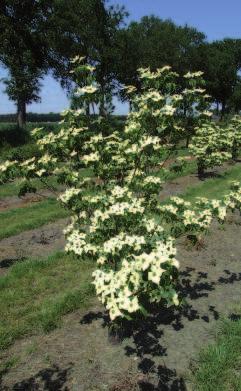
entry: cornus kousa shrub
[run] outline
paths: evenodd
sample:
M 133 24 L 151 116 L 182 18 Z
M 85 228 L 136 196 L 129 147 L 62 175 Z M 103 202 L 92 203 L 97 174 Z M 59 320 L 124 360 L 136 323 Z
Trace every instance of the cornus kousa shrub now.
M 149 129 L 149 134 L 158 137 L 161 145 L 162 152 L 167 151 L 162 155 L 167 157 L 176 152 L 176 144 L 185 137 L 191 137 L 194 127 L 201 123 L 212 115 L 207 109 L 209 105 L 207 101 L 209 97 L 205 92 L 205 88 L 201 88 L 204 84 L 202 77 L 202 72 L 188 73 L 182 77 L 171 70 L 171 67 L 166 66 L 152 73 L 149 68 L 143 69 L 139 69 L 139 74 L 141 86 L 138 91 L 137 96 L 137 89 L 133 86 L 129 86 L 125 87 L 127 94 L 129 94 L 133 110 L 129 117 L 129 126 L 132 127 L 133 121 L 137 131 L 141 133 L 142 129 Z M 160 155 L 159 153 L 157 162 L 160 163 Z M 180 79 L 182 82 L 183 88 L 180 87 Z M 138 121 L 138 129 L 135 125 Z
M 231 150 L 232 146 L 233 138 L 232 132 L 228 132 L 227 129 L 220 126 L 212 122 L 204 122 L 201 126 L 196 129 L 196 133 L 192 140 L 192 144 L 190 145 L 190 149 L 191 153 L 195 156 L 197 160 L 198 172 L 199 177 L 202 178 L 206 169 L 221 165 L 226 161 L 231 158 Z
M 30 185 L 32 178 L 40 178 L 44 183 L 49 175 L 55 175 L 67 189 L 58 199 L 72 214 L 72 221 L 65 231 L 67 240 L 66 251 L 76 253 L 81 259 L 90 258 L 96 262 L 96 269 L 93 274 L 93 281 L 98 296 L 108 310 L 112 320 L 124 317 L 128 319 L 138 312 L 147 313 L 150 303 L 157 302 L 178 305 L 179 300 L 175 287 L 179 264 L 176 258 L 175 242 L 167 230 L 162 227 L 161 222 L 172 210 L 159 208 L 158 197 L 161 187 L 161 180 L 156 174 L 157 163 L 161 163 L 166 157 L 168 148 L 173 148 L 183 131 L 182 122 L 178 115 L 183 99 L 182 93 L 176 95 L 176 76 L 167 66 L 153 73 L 148 69 L 140 70 L 141 93 L 132 96 L 133 110 L 128 117 L 124 132 L 105 132 L 102 119 L 89 115 L 89 105 L 98 105 L 99 99 L 98 85 L 95 80 L 93 67 L 82 63 L 83 59 L 77 57 L 74 62 L 76 82 L 78 86 L 75 93 L 80 109 L 64 111 L 60 129 L 57 133 L 52 132 L 45 135 L 40 127 L 32 133 L 42 152 L 41 158 L 35 158 L 21 163 L 9 162 L 2 166 L 1 171 L 2 182 L 12 177 L 14 168 L 18 170 L 18 175 L 24 176 Z M 202 216 L 191 210 L 190 205 L 179 199 L 174 199 L 172 207 L 181 217 L 172 220 L 191 229 L 206 228 L 212 215 L 207 206 Z M 235 208 L 240 199 L 240 194 L 236 188 L 232 195 L 226 202 Z M 134 87 L 128 87 L 128 91 L 133 94 Z
M 231 151 L 232 155 L 232 159 L 235 160 L 238 158 L 240 152 L 241 146 L 241 117 L 238 115 L 236 115 L 232 117 L 227 128 L 227 131 L 231 133 L 232 137 L 232 147 Z
M 161 220 L 163 224 L 170 225 L 170 232 L 173 237 L 178 237 L 181 235 L 185 235 L 191 237 L 195 244 L 200 240 L 200 234 L 205 234 L 209 229 L 213 220 L 215 219 L 222 223 L 226 220 L 227 214 L 236 210 L 241 212 L 241 188 L 239 182 L 233 182 L 231 186 L 231 191 L 221 200 L 214 199 L 210 200 L 204 197 L 197 197 L 196 201 L 193 205 L 179 197 L 171 197 L 167 204 L 159 206 Z

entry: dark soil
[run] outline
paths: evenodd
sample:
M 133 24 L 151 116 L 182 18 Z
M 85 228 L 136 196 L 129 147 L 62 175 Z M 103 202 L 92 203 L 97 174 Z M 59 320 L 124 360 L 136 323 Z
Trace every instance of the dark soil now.
M 68 223 L 69 219 L 61 219 L 56 222 L 45 225 L 40 228 L 24 232 L 20 234 L 3 239 L 0 242 L 0 275 L 5 273 L 10 265 L 18 261 L 20 261 L 26 258 L 31 257 L 47 256 L 56 251 L 64 249 L 65 243 L 65 238 L 63 234 L 63 230 Z
M 53 198 L 54 196 L 53 192 L 49 190 L 41 190 L 37 193 L 28 193 L 24 196 L 20 197 L 16 196 L 1 198 L 0 199 L 0 212 L 5 210 L 18 208 L 22 208 L 34 203 L 43 201 L 47 198 Z
M 214 224 L 210 233 L 205 239 L 204 246 L 198 252 L 195 248 L 188 249 L 185 240 L 178 244 L 178 258 L 181 264 L 179 291 L 186 301 L 182 308 L 155 308 L 146 320 L 129 326 L 124 332 L 124 338 L 121 344 L 111 344 L 108 335 L 107 318 L 101 306 L 94 304 L 88 313 L 76 312 L 65 317 L 63 326 L 47 335 L 29 337 L 18 342 L 2 355 L 4 361 L 12 357 L 19 358 L 16 366 L 2 374 L 1 390 L 29 390 L 118 391 L 175 391 L 194 390 L 190 379 L 191 369 L 195 367 L 198 351 L 212 341 L 221 317 L 235 312 L 235 305 L 240 304 L 241 282 L 241 218 L 235 215 L 223 226 Z

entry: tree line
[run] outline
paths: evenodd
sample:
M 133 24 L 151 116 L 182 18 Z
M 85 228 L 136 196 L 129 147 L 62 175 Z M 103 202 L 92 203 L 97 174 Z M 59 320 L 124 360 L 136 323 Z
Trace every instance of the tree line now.
M 122 86 L 133 84 L 139 90 L 138 67 L 149 67 L 153 70 L 169 64 L 180 76 L 189 71 L 203 71 L 206 82 L 206 90 L 211 96 L 217 114 L 223 116 L 228 112 L 238 113 L 241 109 L 241 78 L 239 72 L 241 65 L 241 39 L 228 38 L 209 43 L 205 34 L 188 25 L 178 26 L 171 20 L 164 20 L 154 16 L 145 16 L 140 21 L 127 24 L 128 11 L 120 5 L 110 6 L 106 0 L 24 0 L 2 0 L 0 6 L 0 62 L 8 71 L 8 77 L 2 80 L 9 98 L 16 104 L 18 124 L 21 128 L 26 123 L 26 105 L 40 100 L 41 80 L 49 72 L 70 94 L 75 82 L 74 76 L 71 72 L 71 59 L 77 55 L 84 56 L 89 63 L 94 65 L 96 69 L 95 76 L 100 88 L 98 111 L 103 116 L 112 109 L 112 97 L 117 96 L 124 101 L 129 99 Z

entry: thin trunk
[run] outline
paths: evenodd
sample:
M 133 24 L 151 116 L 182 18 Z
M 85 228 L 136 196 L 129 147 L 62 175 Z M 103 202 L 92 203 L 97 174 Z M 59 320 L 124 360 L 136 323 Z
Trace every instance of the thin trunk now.
M 221 118 L 221 120 L 224 116 L 226 111 L 226 102 L 224 99 L 222 102 Z
M 89 117 L 90 115 L 90 106 L 91 105 L 87 104 L 86 109 L 86 116 Z
M 99 115 L 103 117 L 106 117 L 107 115 L 105 107 L 105 98 L 104 93 L 101 98 L 100 104 L 99 107 Z
M 189 148 L 190 138 L 191 138 L 189 134 L 186 138 L 186 148 Z
M 204 166 L 202 161 L 198 161 L 197 163 L 198 169 L 198 178 L 201 180 L 205 179 L 204 178 Z
M 26 123 L 26 105 L 25 101 L 21 100 L 19 100 L 17 104 L 17 122 L 19 127 L 21 128 L 25 127 Z
M 107 114 L 105 106 L 105 87 L 104 83 L 105 82 L 101 83 L 100 90 L 100 98 L 99 111 L 99 115 L 106 118 Z
M 216 108 L 217 116 L 219 116 L 219 103 L 217 100 L 216 104 Z

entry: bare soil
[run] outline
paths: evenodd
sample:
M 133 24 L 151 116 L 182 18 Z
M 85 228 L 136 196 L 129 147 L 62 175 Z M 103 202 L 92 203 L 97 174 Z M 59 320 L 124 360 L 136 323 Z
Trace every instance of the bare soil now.
M 3 239 L 0 242 L 0 276 L 8 271 L 7 270 L 12 264 L 29 257 L 42 257 L 47 256 L 56 251 L 64 249 L 65 243 L 65 238 L 63 234 L 63 230 L 70 220 L 65 218 L 49 224 L 45 225 L 40 228 L 23 232 L 20 234 Z
M 65 240 L 62 232 L 68 222 L 68 219 L 63 219 L 54 223 L 45 225 L 40 228 L 24 232 L 6 239 L 0 240 L 0 275 L 6 273 L 8 267 L 17 261 L 29 257 L 40 256 L 46 256 L 58 250 L 63 250 L 65 245 Z M 200 181 L 196 174 L 192 174 L 182 177 L 180 177 L 163 185 L 160 197 L 162 201 L 169 197 L 183 192 L 190 186 L 200 183 Z M 18 207 L 24 207 L 34 202 L 38 202 L 51 195 L 51 193 L 47 190 L 43 190 L 37 195 L 29 194 L 20 199 L 17 197 L 13 197 L 5 198 L 2 202 L 0 199 L 0 207 L 7 209 Z M 207 171 L 206 178 L 218 175 L 229 167 L 227 163 L 226 165 L 215 169 L 215 172 Z
M 140 321 L 125 328 L 122 343 L 113 344 L 108 337 L 108 321 L 102 307 L 95 302 L 88 313 L 75 312 L 65 317 L 63 326 L 47 335 L 29 337 L 19 341 L 2 355 L 4 361 L 12 357 L 19 358 L 16 366 L 2 374 L 0 389 L 4 391 L 17 390 L 32 391 L 36 390 L 107 391 L 176 391 L 193 390 L 190 376 L 192 369 L 196 364 L 197 355 L 201 348 L 213 341 L 218 322 L 223 315 L 231 315 L 235 320 L 234 305 L 240 304 L 241 286 L 241 217 L 236 215 L 223 226 L 214 223 L 210 233 L 205 239 L 202 249 L 188 249 L 186 242 L 180 240 L 178 247 L 178 258 L 181 263 L 179 291 L 187 303 L 180 308 L 153 308 L 150 316 L 144 321 Z
M 34 203 L 40 202 L 47 198 L 54 198 L 54 195 L 52 191 L 46 189 L 42 189 L 44 190 L 41 190 L 36 193 L 28 193 L 25 195 L 21 197 L 15 196 L 10 197 L 0 198 L 0 212 L 5 211 L 11 209 L 22 208 Z

